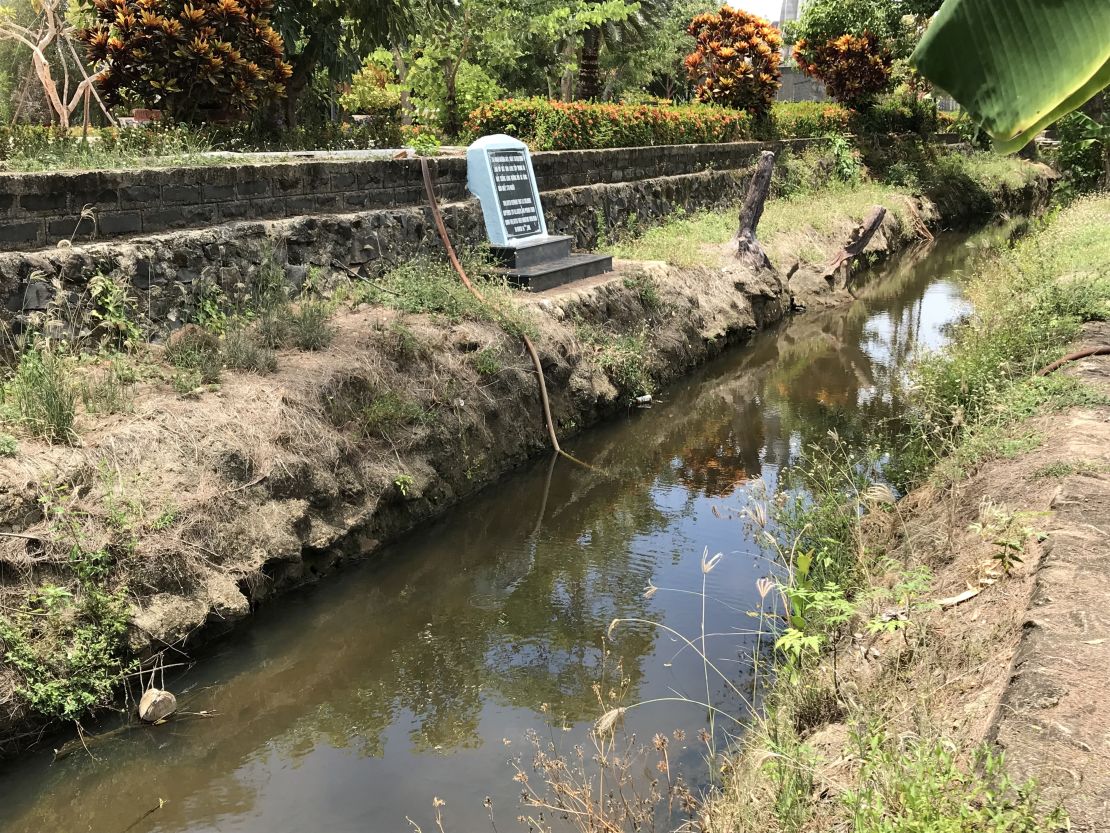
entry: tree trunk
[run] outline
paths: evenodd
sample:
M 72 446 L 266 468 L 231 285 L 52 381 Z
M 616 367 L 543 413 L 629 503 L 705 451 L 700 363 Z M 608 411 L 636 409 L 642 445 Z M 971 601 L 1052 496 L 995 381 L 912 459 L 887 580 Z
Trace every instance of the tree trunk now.
M 298 105 L 303 92 L 308 86 L 322 50 L 322 42 L 317 36 L 310 35 L 301 52 L 290 59 L 292 64 L 292 74 L 287 84 L 285 103 L 285 117 L 286 127 L 291 129 L 298 125 Z
M 443 124 L 444 131 L 449 137 L 453 138 L 459 135 L 462 126 L 457 97 L 457 76 L 458 64 L 454 64 L 449 60 L 443 60 L 440 65 L 444 78 L 446 91 L 445 98 Z
M 601 94 L 601 83 L 599 63 L 599 57 L 601 42 L 601 31 L 599 27 L 590 27 L 583 31 L 583 40 L 580 55 L 578 98 L 582 100 L 597 100 Z
M 772 268 L 770 261 L 758 241 L 756 235 L 757 227 L 762 215 L 769 191 L 775 158 L 775 153 L 763 150 L 740 210 L 737 240 L 737 258 L 747 259 L 757 269 Z
M 405 86 L 407 78 L 407 66 L 400 48 L 395 46 L 392 53 L 398 82 L 401 86 L 400 99 L 402 111 L 401 120 L 403 125 L 411 125 L 413 108 L 411 102 L 409 89 Z

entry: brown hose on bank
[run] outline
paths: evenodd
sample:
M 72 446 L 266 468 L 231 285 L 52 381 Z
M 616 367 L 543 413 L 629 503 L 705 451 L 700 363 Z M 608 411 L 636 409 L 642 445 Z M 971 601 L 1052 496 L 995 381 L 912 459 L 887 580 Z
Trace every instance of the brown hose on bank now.
M 421 156 L 420 161 L 423 183 L 438 233 L 453 267 L 468 290 L 483 304 L 487 303 L 486 299 L 468 277 L 459 259 L 451 242 L 437 202 L 431 172 L 426 158 Z M 529 337 L 521 332 L 521 337 L 533 363 L 538 382 L 545 421 L 551 443 L 556 453 L 582 465 L 589 466 L 561 449 L 556 432 L 540 359 Z
M 1110 346 L 1100 346 L 1098 347 L 1088 348 L 1069 354 L 1039 370 L 1036 375 L 1040 377 L 1047 376 L 1061 367 L 1073 361 L 1076 361 L 1087 357 L 1101 355 L 1110 355 Z

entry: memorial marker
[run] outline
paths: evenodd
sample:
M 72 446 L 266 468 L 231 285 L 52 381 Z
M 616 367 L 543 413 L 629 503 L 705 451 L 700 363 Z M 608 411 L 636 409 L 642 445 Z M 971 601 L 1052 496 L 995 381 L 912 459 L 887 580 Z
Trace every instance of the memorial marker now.
M 506 266 L 508 276 L 520 286 L 538 291 L 579 279 L 611 271 L 612 256 L 571 252 L 572 240 L 569 236 L 549 235 L 528 149 L 524 143 L 505 135 L 481 137 L 467 149 L 468 189 L 480 200 L 487 234 L 495 257 Z

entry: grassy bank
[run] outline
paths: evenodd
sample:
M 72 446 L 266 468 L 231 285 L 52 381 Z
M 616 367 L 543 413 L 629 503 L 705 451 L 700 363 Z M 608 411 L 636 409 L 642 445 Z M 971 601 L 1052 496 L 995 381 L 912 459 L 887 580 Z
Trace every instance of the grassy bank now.
M 850 829 L 856 831 L 1053 831 L 1067 828 L 1066 808 L 1080 791 L 1069 776 L 1047 785 L 1050 799 L 1018 773 L 991 740 L 998 727 L 1012 662 L 1022 636 L 1048 528 L 1059 531 L 1049 480 L 1104 471 L 1103 440 L 1075 442 L 1059 427 L 1062 413 L 1094 408 L 1094 424 L 1104 425 L 1110 387 L 1075 374 L 1034 375 L 1037 370 L 1067 352 L 1087 323 L 1110 316 L 1110 196 L 1085 199 L 1055 213 L 1013 248 L 997 252 L 965 285 L 974 312 L 953 331 L 946 349 L 921 358 L 914 373 L 914 432 L 882 472 L 875 459 L 836 440 L 809 450 L 792 483 L 806 494 L 751 513 L 771 530 L 786 571 L 778 591 L 787 622 L 773 627 L 778 677 L 767 698 L 767 712 L 731 757 L 721 786 L 701 819 L 705 831 Z M 893 472 L 914 491 L 899 502 L 882 478 Z M 1079 663 L 1069 662 L 1069 674 L 1087 680 Z
M 816 264 L 826 263 L 875 204 L 885 206 L 901 228 L 908 229 L 913 221 L 914 196 L 947 201 L 949 189 L 963 188 L 962 198 L 972 202 L 996 200 L 1000 190 L 1017 191 L 1035 181 L 1042 170 L 1019 159 L 980 152 L 961 152 L 913 145 L 914 154 L 896 163 L 876 158 L 876 167 L 869 167 L 860 151 L 844 141 L 834 141 L 829 147 L 811 148 L 797 154 L 782 150 L 774 170 L 771 195 L 758 228 L 758 235 L 773 264 L 785 271 L 795 260 Z M 736 234 L 736 209 L 731 209 L 682 216 L 642 233 L 617 231 L 611 234 L 614 256 L 634 260 L 659 260 L 686 267 L 703 264 Z M 924 219 L 937 223 L 936 215 Z

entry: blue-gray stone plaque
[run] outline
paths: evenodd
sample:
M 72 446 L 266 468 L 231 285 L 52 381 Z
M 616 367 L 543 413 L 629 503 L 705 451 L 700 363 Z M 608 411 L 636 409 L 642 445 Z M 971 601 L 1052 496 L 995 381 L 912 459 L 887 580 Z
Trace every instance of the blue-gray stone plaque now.
M 501 134 L 480 138 L 467 149 L 468 188 L 480 201 L 488 237 L 492 245 L 503 247 L 514 246 L 547 233 L 543 212 L 527 146 L 522 142 Z

